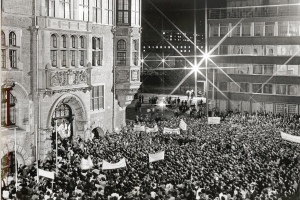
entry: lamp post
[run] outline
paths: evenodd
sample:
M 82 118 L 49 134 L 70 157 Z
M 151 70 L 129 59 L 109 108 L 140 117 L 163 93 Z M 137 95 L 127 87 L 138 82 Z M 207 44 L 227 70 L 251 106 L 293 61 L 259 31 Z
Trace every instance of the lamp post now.
M 208 52 L 208 34 L 207 17 L 207 0 L 205 0 L 205 52 L 206 56 L 209 54 L 207 54 Z M 208 118 L 208 88 L 209 90 L 208 81 L 208 73 L 207 58 L 205 60 L 206 76 L 206 112 Z
M 198 71 L 197 62 L 197 57 L 196 53 L 197 47 L 197 39 L 196 35 L 197 37 L 196 22 L 196 0 L 194 0 L 194 64 L 195 70 L 194 68 L 195 72 L 195 89 L 194 93 L 195 99 L 195 108 L 197 111 L 197 75 Z

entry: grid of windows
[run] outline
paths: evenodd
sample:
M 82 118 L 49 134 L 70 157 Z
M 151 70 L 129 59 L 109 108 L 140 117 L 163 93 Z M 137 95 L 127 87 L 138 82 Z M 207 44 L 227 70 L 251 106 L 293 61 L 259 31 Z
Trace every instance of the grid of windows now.
M 103 0 L 105 1 L 104 4 L 104 22 L 102 23 L 107 24 L 112 24 L 113 22 L 113 0 Z
M 139 26 L 140 24 L 140 0 L 132 0 L 131 3 L 132 1 L 131 9 L 132 7 L 131 12 L 131 25 L 134 26 Z
M 93 11 L 93 22 L 100 23 L 102 22 L 102 0 L 94 0 Z
M 88 21 L 89 19 L 89 0 L 79 0 L 79 20 Z
M 71 18 L 71 0 L 60 0 L 60 12 L 62 16 L 60 17 L 64 18 L 69 19 Z
M 90 109 L 94 111 L 97 110 L 104 109 L 104 85 L 99 85 L 101 86 L 94 86 L 91 91 L 90 104 Z

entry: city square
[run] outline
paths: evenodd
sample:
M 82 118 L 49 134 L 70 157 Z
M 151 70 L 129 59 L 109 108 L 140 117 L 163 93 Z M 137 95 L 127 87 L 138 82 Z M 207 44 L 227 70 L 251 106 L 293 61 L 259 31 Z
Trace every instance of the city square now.
M 171 200 L 300 200 L 300 102 L 300 0 L 294 0 L 133 0 L 1 0 L 1 130 L 0 134 L 1 180 L 0 199 L 91 200 L 141 200 L 148 199 Z

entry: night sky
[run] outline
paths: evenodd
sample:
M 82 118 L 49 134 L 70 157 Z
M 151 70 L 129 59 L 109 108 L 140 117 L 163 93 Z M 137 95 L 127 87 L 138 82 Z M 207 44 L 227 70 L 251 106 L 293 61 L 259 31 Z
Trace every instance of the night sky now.
M 167 30 L 177 30 L 175 26 L 177 26 L 181 30 L 187 32 L 194 32 L 194 0 L 142 0 L 142 21 L 143 35 L 142 37 L 144 41 L 156 41 L 160 39 L 159 33 L 162 29 Z M 196 13 L 197 33 L 204 33 L 204 10 L 205 0 L 196 0 Z M 207 0 L 209 9 L 211 7 L 217 8 L 226 6 L 226 0 Z

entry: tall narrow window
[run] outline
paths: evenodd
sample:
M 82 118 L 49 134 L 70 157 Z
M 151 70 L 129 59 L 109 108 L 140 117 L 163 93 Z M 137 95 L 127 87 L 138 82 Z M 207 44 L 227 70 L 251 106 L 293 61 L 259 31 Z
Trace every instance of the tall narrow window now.
M 275 22 L 266 22 L 265 25 L 265 36 L 274 36 Z
M 85 51 L 81 50 L 79 51 L 80 53 L 80 66 L 84 66 L 85 56 Z
M 71 62 L 71 66 L 75 66 L 76 62 L 75 61 L 76 57 L 76 53 L 75 50 L 71 50 L 70 52 Z
M 85 48 L 85 41 L 83 36 L 80 36 L 79 40 L 80 38 L 80 48 Z
M 70 7 L 71 8 L 70 0 L 60 0 L 60 7 L 61 11 L 60 13 L 62 14 L 62 18 L 65 18 L 70 19 L 71 17 Z
M 1 31 L 1 44 L 2 46 L 6 46 L 5 35 L 3 31 Z
M 139 26 L 140 24 L 140 0 L 132 0 L 131 3 L 132 1 L 131 9 L 132 7 L 131 12 L 131 25 L 134 26 Z
M 117 23 L 120 24 L 128 24 L 129 22 L 129 0 L 118 0 L 117 3 Z
M 104 2 L 104 15 L 103 15 L 104 17 L 103 22 L 104 20 L 104 24 L 112 24 L 113 22 L 113 0 L 103 0 Z
M 89 20 L 88 15 L 89 17 L 89 0 L 79 0 L 79 20 L 87 21 Z
M 117 44 L 117 57 L 116 64 L 119 65 L 126 65 L 126 44 L 125 40 L 122 39 L 118 41 Z
M 251 36 L 251 24 L 249 23 L 243 23 L 242 26 L 242 36 Z
M 2 63 L 1 67 L 4 68 L 6 68 L 6 50 L 4 49 L 1 50 Z
M 50 54 L 51 64 L 53 67 L 57 67 L 57 50 L 58 52 L 57 46 L 58 48 L 57 43 L 57 36 L 53 34 L 51 36 L 51 47 Z
M 10 67 L 13 68 L 17 68 L 17 57 L 16 50 L 9 50 L 9 55 Z
M 95 66 L 100 66 L 102 65 L 103 55 L 103 46 L 102 42 L 103 44 L 102 38 L 99 38 L 93 37 L 92 42 L 92 65 Z
M 53 17 L 55 17 L 55 0 L 48 0 L 48 16 Z
M 52 35 L 51 36 L 51 44 L 52 48 L 57 48 L 57 38 L 54 34 Z
M 99 85 L 101 86 L 96 86 L 92 88 L 90 102 L 90 109 L 93 110 L 97 110 L 104 109 L 104 85 Z
M 16 34 L 14 32 L 10 32 L 9 35 L 9 45 L 12 46 L 16 46 Z
M 62 35 L 62 46 L 63 48 L 67 48 L 67 41 L 65 40 L 67 40 L 65 35 Z
M 136 67 L 138 65 L 139 57 L 139 41 L 140 40 L 137 39 L 133 40 L 133 44 L 132 57 L 133 63 Z
M 263 34 L 264 24 L 262 23 L 256 23 L 255 21 L 254 26 L 254 36 L 263 36 Z
M 16 106 L 17 100 L 11 93 L 11 89 L 13 88 L 2 88 L 2 92 L 1 111 L 1 120 L 2 118 L 1 125 L 4 126 L 8 126 L 15 125 L 16 121 Z
M 76 48 L 76 40 L 75 36 L 71 36 L 71 46 L 72 48 Z
M 60 52 L 63 53 L 61 55 L 62 67 L 66 67 L 66 63 L 67 51 L 64 50 Z
M 100 23 L 102 22 L 102 0 L 94 0 L 93 11 L 93 22 Z

